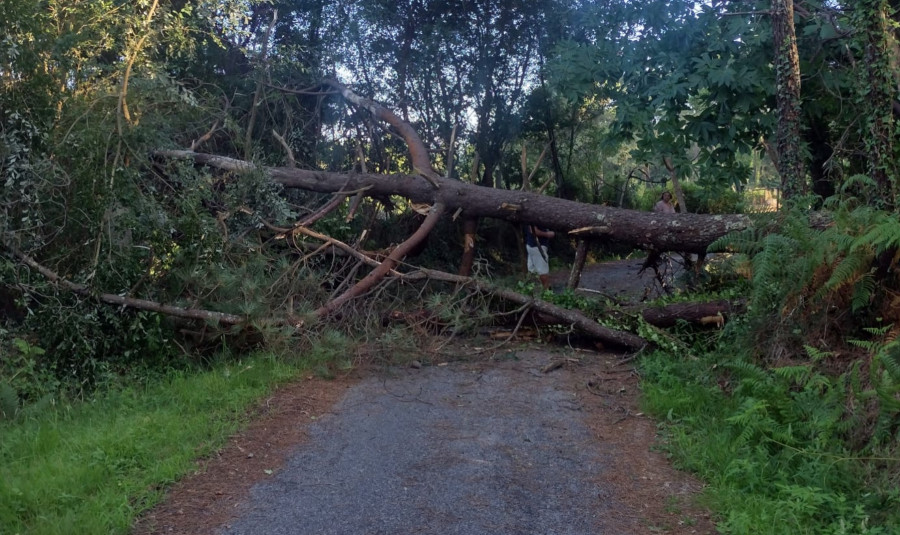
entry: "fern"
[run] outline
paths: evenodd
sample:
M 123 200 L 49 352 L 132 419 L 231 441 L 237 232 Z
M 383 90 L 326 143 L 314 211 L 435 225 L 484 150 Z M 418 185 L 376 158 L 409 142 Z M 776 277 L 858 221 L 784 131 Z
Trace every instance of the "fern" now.
M 853 249 L 860 248 L 873 248 L 876 255 L 900 247 L 900 222 L 895 214 L 880 212 L 875 216 L 875 220 L 868 230 L 854 241 Z
M 868 352 L 873 352 L 877 351 L 880 345 L 879 342 L 870 340 L 848 339 L 847 343 L 862 349 Z
M 707 249 L 711 252 L 719 252 L 742 253 L 750 255 L 756 254 L 761 248 L 759 231 L 751 228 L 731 233 L 721 237 L 714 241 Z
M 851 301 L 852 312 L 856 312 L 868 306 L 871 302 L 876 290 L 876 282 L 871 273 L 865 273 L 854 286 L 854 292 Z
M 839 264 L 835 267 L 829 280 L 825 283 L 820 291 L 833 291 L 853 282 L 863 274 L 869 271 L 873 256 L 870 251 L 856 249 L 849 252 Z
M 808 383 L 812 371 L 810 366 L 788 366 L 773 368 L 771 371 L 779 378 L 801 386 Z
M 878 360 L 895 382 L 900 383 L 900 340 L 895 340 L 882 347 L 878 354 Z
M 804 349 L 809 357 L 814 361 L 818 361 L 829 357 L 833 355 L 833 353 L 828 351 L 823 351 L 813 346 L 808 345 L 804 345 Z
M 734 445 L 737 449 L 750 443 L 754 437 L 762 430 L 771 427 L 771 420 L 768 415 L 768 403 L 764 400 L 749 397 L 744 399 L 741 405 L 733 415 L 725 419 L 725 421 L 739 428 L 739 433 L 735 438 Z

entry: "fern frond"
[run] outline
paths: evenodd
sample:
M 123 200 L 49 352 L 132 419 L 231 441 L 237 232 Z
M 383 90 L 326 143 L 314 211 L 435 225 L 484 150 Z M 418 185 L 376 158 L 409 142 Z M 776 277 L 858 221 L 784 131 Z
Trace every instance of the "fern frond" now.
M 853 249 L 860 248 L 873 248 L 875 254 L 900 247 L 900 220 L 893 214 L 883 213 L 879 213 L 876 218 L 876 222 L 862 235 L 857 238 L 854 242 Z
M 833 355 L 832 352 L 820 350 L 813 346 L 808 345 L 804 345 L 804 348 L 808 356 L 814 361 L 818 361 L 829 357 Z
M 864 274 L 868 272 L 873 258 L 869 252 L 861 249 L 851 250 L 835 268 L 829 280 L 823 285 L 823 289 L 828 290 L 836 290 L 847 284 L 853 283 Z
M 735 446 L 739 447 L 748 444 L 753 437 L 762 428 L 769 428 L 770 419 L 768 415 L 768 403 L 764 400 L 748 397 L 743 401 L 741 405 L 734 414 L 726 419 L 726 422 L 740 428 L 740 431 L 735 440 Z
M 849 177 L 844 180 L 840 190 L 841 194 L 845 194 L 851 192 L 853 188 L 859 186 L 865 191 L 873 190 L 877 190 L 877 185 L 872 177 L 866 174 L 857 174 Z
M 764 292 L 754 296 L 754 300 L 772 292 L 785 297 L 795 289 L 803 287 L 808 281 L 811 276 L 810 266 L 800 254 L 801 247 L 797 240 L 778 234 L 769 234 L 763 241 L 763 249 L 753 259 L 753 283 L 755 292 Z
M 809 366 L 801 365 L 796 366 L 788 366 L 773 368 L 772 371 L 777 377 L 799 385 L 804 385 L 807 381 L 810 375 L 811 369 Z
M 877 283 L 871 272 L 863 275 L 854 286 L 854 291 L 851 302 L 851 307 L 854 312 L 864 308 L 869 305 L 875 293 Z
M 856 236 L 847 233 L 843 227 L 831 227 L 821 232 L 818 237 L 817 242 L 815 247 L 820 251 L 825 262 L 830 263 L 834 262 L 837 258 L 845 256 L 852 248 L 856 240 Z
M 868 333 L 874 336 L 882 337 L 888 334 L 892 329 L 894 325 L 888 324 L 877 327 L 864 327 L 863 330 Z
M 878 355 L 878 360 L 895 382 L 900 383 L 900 341 L 895 340 L 882 348 Z
M 707 249 L 711 252 L 723 252 L 742 253 L 750 255 L 756 254 L 760 250 L 761 246 L 760 237 L 757 230 L 753 229 L 746 229 L 739 231 L 730 233 L 715 240 Z
M 879 346 L 879 342 L 869 340 L 849 339 L 848 338 L 847 342 L 852 345 L 860 348 L 866 351 L 873 352 L 877 351 Z

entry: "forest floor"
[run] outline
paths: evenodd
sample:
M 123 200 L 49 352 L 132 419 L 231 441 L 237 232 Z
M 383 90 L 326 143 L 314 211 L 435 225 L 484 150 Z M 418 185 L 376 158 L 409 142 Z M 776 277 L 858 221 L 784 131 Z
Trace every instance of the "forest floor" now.
M 467 340 L 453 348 L 456 358 L 424 356 L 411 367 L 367 367 L 331 380 L 310 377 L 279 389 L 259 405 L 249 426 L 210 458 L 198 460 L 196 472 L 173 486 L 164 501 L 141 518 L 134 531 L 139 534 L 485 534 L 716 534 L 709 512 L 694 503 L 702 485 L 687 474 L 675 470 L 658 447 L 657 423 L 642 413 L 639 406 L 639 375 L 624 355 L 539 344 L 510 344 L 489 352 L 484 348 L 498 342 Z M 604 280 L 614 273 L 635 275 L 631 260 L 588 269 L 582 283 L 595 291 L 616 293 L 622 286 L 603 288 Z M 630 298 L 647 286 L 632 284 Z

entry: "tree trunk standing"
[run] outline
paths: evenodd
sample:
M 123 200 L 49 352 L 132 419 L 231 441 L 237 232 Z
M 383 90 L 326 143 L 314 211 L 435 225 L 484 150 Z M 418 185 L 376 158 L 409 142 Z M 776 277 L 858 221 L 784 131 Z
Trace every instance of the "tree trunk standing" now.
M 778 117 L 776 144 L 778 155 L 777 166 L 781 179 L 783 200 L 787 201 L 806 192 L 805 176 L 801 152 L 800 118 L 801 102 L 801 84 L 799 64 L 799 57 L 795 32 L 793 0 L 772 0 L 772 19 L 774 39 L 777 113 Z
M 878 198 L 875 202 L 880 208 L 891 210 L 895 207 L 896 183 L 896 168 L 893 141 L 894 129 L 893 110 L 893 96 L 896 91 L 892 61 L 891 33 L 887 23 L 887 15 L 889 7 L 887 0 L 859 0 L 855 10 L 854 21 L 862 31 L 865 52 L 863 77 L 860 89 L 861 99 L 865 112 L 866 131 L 863 133 L 868 154 L 869 173 L 877 185 Z
M 475 256 L 475 241 L 477 233 L 478 220 L 475 218 L 465 218 L 462 223 L 463 239 L 463 252 L 459 269 L 458 274 L 466 277 L 471 276 L 471 272 Z
M 273 12 L 271 21 L 265 33 L 260 58 L 260 69 L 258 73 L 257 86 L 251 104 L 251 108 L 245 135 L 244 148 L 245 159 L 251 159 L 253 147 L 252 140 L 252 136 L 255 122 L 265 86 L 266 78 L 265 73 L 268 68 L 267 64 L 270 38 L 273 29 L 276 23 L 278 13 L 276 8 Z
M 471 275 L 471 269 L 474 263 L 475 253 L 475 241 L 477 234 L 478 218 L 465 217 L 462 224 L 463 236 L 463 251 L 458 272 L 459 275 L 467 277 Z M 469 175 L 470 182 L 474 184 L 478 182 L 479 169 L 481 164 L 480 159 L 480 154 L 476 151 L 474 155 Z
M 394 68 L 397 75 L 397 81 L 398 101 L 397 106 L 400 110 L 402 118 L 405 122 L 409 122 L 409 106 L 408 91 L 407 87 L 408 83 L 408 74 L 412 42 L 415 35 L 415 26 L 412 20 L 408 19 L 404 21 L 402 42 L 396 63 Z
M 808 146 L 811 159 L 809 167 L 811 182 L 812 192 L 823 200 L 828 198 L 835 194 L 836 190 L 834 181 L 828 172 L 827 167 L 828 163 L 834 154 L 834 144 L 831 138 L 829 128 L 822 118 L 811 118 L 811 122 L 803 135 Z
M 557 196 L 561 198 L 568 199 L 574 198 L 574 191 L 568 184 L 565 179 L 561 165 L 556 135 L 554 127 L 548 123 L 547 130 L 549 139 L 551 160 L 555 177 L 555 181 L 557 186 Z
M 670 157 L 664 157 L 663 160 L 664 164 L 670 175 L 670 178 L 672 182 L 676 200 L 679 206 L 679 212 L 683 213 L 687 213 L 688 211 L 684 194 L 675 168 Z
M 583 239 L 578 241 L 575 259 L 573 263 L 567 283 L 567 288 L 573 290 L 578 287 L 583 270 L 586 261 L 588 249 L 588 241 Z

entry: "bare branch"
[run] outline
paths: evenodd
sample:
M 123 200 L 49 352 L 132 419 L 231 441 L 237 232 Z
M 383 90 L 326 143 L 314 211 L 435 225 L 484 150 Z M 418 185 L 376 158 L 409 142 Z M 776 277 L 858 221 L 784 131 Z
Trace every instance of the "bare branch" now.
M 296 167 L 295 157 L 292 150 L 284 138 L 280 135 L 272 128 L 272 134 L 285 150 L 287 162 L 287 166 L 292 168 Z
M 444 212 L 445 208 L 443 204 L 435 204 L 429 214 L 417 230 L 410 237 L 395 248 L 382 263 L 365 277 L 343 294 L 325 304 L 316 311 L 316 315 L 325 316 L 333 312 L 349 300 L 361 295 L 367 291 L 384 278 L 406 255 L 410 251 L 424 239 L 434 227 Z
M 170 316 L 188 319 L 194 319 L 229 325 L 243 324 L 247 322 L 247 318 L 240 316 L 220 312 L 197 309 L 190 309 L 168 305 L 152 301 L 121 296 L 114 294 L 102 293 L 94 296 L 99 300 L 108 304 L 155 312 Z M 74 293 L 87 296 L 93 296 L 92 291 L 86 286 L 72 282 L 61 277 L 56 273 L 38 262 L 11 244 L 3 244 L 20 260 L 52 282 Z
M 192 142 L 188 150 L 192 151 L 196 151 L 199 146 L 210 139 L 215 132 L 218 131 L 219 122 L 220 121 L 216 120 L 210 130 L 202 136 L 196 140 Z
M 383 106 L 369 99 L 361 97 L 335 80 L 327 80 L 325 83 L 339 91 L 345 99 L 354 104 L 367 110 L 377 118 L 388 123 L 397 130 L 406 142 L 409 150 L 414 171 L 422 176 L 435 188 L 439 188 L 438 180 L 439 176 L 433 169 L 427 150 L 419 135 L 411 125 Z

